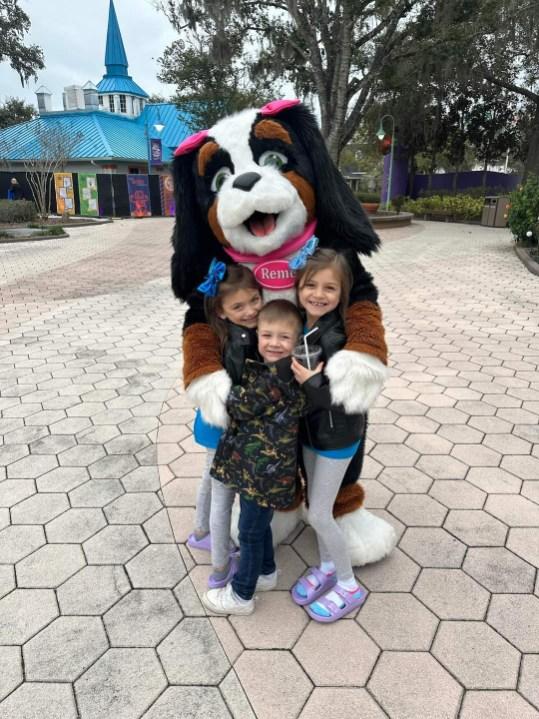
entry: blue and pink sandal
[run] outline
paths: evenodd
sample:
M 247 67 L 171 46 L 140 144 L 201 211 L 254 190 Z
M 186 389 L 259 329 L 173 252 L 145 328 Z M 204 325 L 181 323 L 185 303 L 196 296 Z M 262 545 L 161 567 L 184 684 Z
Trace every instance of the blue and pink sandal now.
M 291 591 L 293 600 L 297 605 L 304 606 L 310 604 L 333 588 L 337 581 L 335 573 L 329 574 L 324 573 L 317 567 L 311 567 L 307 572 L 305 576 L 301 577 L 296 583 Z M 318 584 L 316 587 L 306 578 L 311 575 L 316 578 Z
M 331 589 L 308 606 L 306 606 L 306 610 L 310 617 L 317 622 L 328 623 L 334 622 L 359 608 L 363 603 L 367 595 L 366 590 L 360 586 L 355 590 L 349 591 L 337 585 Z M 331 600 L 327 595 L 333 593 L 339 597 L 339 604 Z

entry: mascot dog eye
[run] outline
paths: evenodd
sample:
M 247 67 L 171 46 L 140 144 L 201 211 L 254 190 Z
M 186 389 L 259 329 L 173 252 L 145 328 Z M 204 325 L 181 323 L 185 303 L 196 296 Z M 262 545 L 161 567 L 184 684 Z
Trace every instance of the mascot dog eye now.
M 354 281 L 346 314 L 346 346 L 329 359 L 326 370 L 333 399 L 351 413 L 366 413 L 377 397 L 386 376 L 387 353 L 376 288 L 358 258 L 358 254 L 370 255 L 380 243 L 364 212 L 330 158 L 314 117 L 299 101 L 275 101 L 260 109 L 249 109 L 219 121 L 216 125 L 185 140 L 175 152 L 174 175 L 176 202 L 176 223 L 173 240 L 172 286 L 176 296 L 190 304 L 183 324 L 184 382 L 188 395 L 210 424 L 224 423 L 226 416 L 224 404 L 231 382 L 222 365 L 218 340 L 206 322 L 201 295 L 196 292 L 213 258 L 226 263 L 237 262 L 249 266 L 263 287 L 265 299 L 295 296 L 292 259 L 304 249 L 315 232 L 321 247 L 330 247 L 347 255 Z M 349 466 L 334 507 L 334 516 L 351 517 L 352 526 L 346 531 L 356 565 L 379 559 L 392 549 L 396 538 L 391 526 L 360 508 L 364 492 L 356 482 L 361 468 L 364 441 L 359 454 Z

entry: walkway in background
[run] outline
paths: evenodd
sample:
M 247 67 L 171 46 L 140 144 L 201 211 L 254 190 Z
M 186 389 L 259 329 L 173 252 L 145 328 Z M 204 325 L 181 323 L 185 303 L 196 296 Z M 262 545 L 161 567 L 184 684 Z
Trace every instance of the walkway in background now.
M 370 594 L 358 615 L 320 627 L 289 599 L 288 588 L 317 555 L 311 529 L 301 526 L 277 552 L 281 572 L 278 590 L 260 596 L 254 616 L 233 618 L 209 617 L 198 600 L 209 572 L 208 558 L 183 546 L 192 524 L 194 499 L 203 459 L 191 437 L 192 412 L 179 387 L 182 310 L 168 286 L 171 220 L 149 219 L 73 230 L 69 239 L 0 246 L 0 632 L 0 719 L 206 719 L 313 719 L 326 716 L 336 719 L 538 718 L 539 712 L 539 285 L 515 257 L 508 231 L 439 223 L 422 223 L 384 233 L 384 250 L 365 262 L 379 287 L 391 354 L 391 378 L 371 415 L 364 477 L 368 508 L 394 525 L 400 537 L 398 549 L 384 562 L 356 570 Z

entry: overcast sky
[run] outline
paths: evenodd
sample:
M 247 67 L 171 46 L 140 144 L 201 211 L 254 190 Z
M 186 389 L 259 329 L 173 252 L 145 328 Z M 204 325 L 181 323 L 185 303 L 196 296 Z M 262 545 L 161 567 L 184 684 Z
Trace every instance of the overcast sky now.
M 34 91 L 43 83 L 52 94 L 52 110 L 62 110 L 62 89 L 70 84 L 82 85 L 89 80 L 97 84 L 105 72 L 104 60 L 109 0 L 20 0 L 20 5 L 31 19 L 31 30 L 26 39 L 44 49 L 45 69 L 39 74 L 37 84 L 32 79 L 27 87 L 21 87 L 20 79 L 7 62 L 0 63 L 0 100 L 4 101 L 7 96 L 15 96 L 37 105 Z M 113 0 L 129 64 L 128 72 L 133 78 L 148 94 L 159 93 L 169 97 L 174 87 L 160 84 L 156 77 L 159 67 L 156 60 L 177 36 L 166 18 L 155 10 L 149 0 Z

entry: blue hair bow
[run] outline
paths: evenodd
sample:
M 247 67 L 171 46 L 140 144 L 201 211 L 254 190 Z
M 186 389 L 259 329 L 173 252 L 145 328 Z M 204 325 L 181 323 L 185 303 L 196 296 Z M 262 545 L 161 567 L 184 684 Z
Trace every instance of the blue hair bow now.
M 299 252 L 288 261 L 289 268 L 294 271 L 298 271 L 304 267 L 309 257 L 312 256 L 316 249 L 319 242 L 318 238 L 313 235 Z
M 197 288 L 200 292 L 207 296 L 214 297 L 216 296 L 219 283 L 224 278 L 227 269 L 225 263 L 218 261 L 215 257 L 211 262 L 208 272 L 204 280 Z

